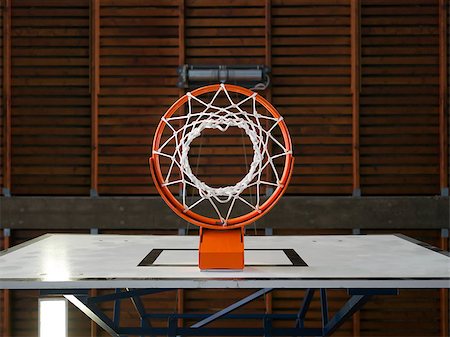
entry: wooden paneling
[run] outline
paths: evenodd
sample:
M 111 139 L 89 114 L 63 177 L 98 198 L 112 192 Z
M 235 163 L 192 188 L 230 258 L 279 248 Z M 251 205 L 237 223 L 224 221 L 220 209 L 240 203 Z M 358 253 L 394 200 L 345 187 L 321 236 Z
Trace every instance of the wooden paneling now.
M 193 0 L 186 0 L 186 63 L 193 64 L 265 64 L 265 13 L 263 1 L 250 1 L 244 0 L 231 2 L 224 0 L 219 1 L 205 0 L 201 1 Z
M 4 330 L 4 326 L 5 324 L 3 316 L 4 314 L 4 295 L 5 291 L 4 290 L 0 290 L 0 317 L 2 317 L 0 320 L 0 333 L 3 334 Z M 3 230 L 0 230 L 0 251 L 4 249 L 4 243 Z
M 3 193 L 9 196 L 11 188 L 11 164 L 12 140 L 11 131 L 12 127 L 11 114 L 11 66 L 12 62 L 11 49 L 11 30 L 12 26 L 11 21 L 11 0 L 6 0 L 3 2 L 2 29 L 2 99 L 3 139 L 2 137 L 3 145 L 2 153 L 3 157 L 3 163 L 2 167 L 3 171 L 3 178 L 2 176 L 4 190 Z
M 450 70 L 449 72 L 450 66 L 450 2 L 447 1 L 447 77 L 447 86 L 450 82 Z M 447 114 L 447 137 L 448 139 L 447 144 L 449 148 L 448 149 L 448 162 L 447 160 L 448 168 L 448 179 L 447 181 L 450 186 L 450 118 Z M 448 93 L 447 104 L 447 113 L 450 114 L 450 90 L 448 90 L 447 95 Z
M 272 10 L 272 86 L 273 102 L 285 119 L 294 142 L 295 168 L 288 192 L 292 194 L 344 194 L 348 195 L 352 193 L 352 116 L 350 84 L 350 1 L 275 1 Z
M 437 324 L 436 319 L 439 315 L 438 304 L 439 306 L 439 290 L 409 290 L 401 290 L 398 296 L 375 296 L 361 311 L 361 335 L 366 336 L 439 336 L 439 324 Z
M 358 102 L 352 96 L 351 79 L 358 66 L 351 67 L 351 8 L 349 0 L 299 1 L 274 1 L 238 0 L 234 1 L 186 0 L 180 13 L 180 1 L 148 2 L 133 0 L 121 1 L 105 0 L 100 3 L 100 58 L 98 168 L 98 192 L 104 195 L 156 194 L 149 175 L 147 159 L 155 125 L 168 106 L 178 97 L 176 66 L 183 61 L 190 64 L 264 64 L 270 60 L 272 64 L 272 102 L 285 117 L 293 137 L 296 165 L 289 193 L 350 195 L 357 182 L 355 142 L 360 138 L 360 170 L 363 195 L 434 194 L 439 193 L 439 138 L 438 111 L 439 77 L 438 0 L 411 3 L 362 0 L 362 74 L 360 128 L 356 127 L 355 106 Z M 91 183 L 96 186 L 95 154 L 91 157 L 91 146 L 96 150 L 95 134 L 91 130 L 89 89 L 96 87 L 89 55 L 95 55 L 89 45 L 89 1 L 83 3 L 22 0 L 14 2 L 12 51 L 13 63 L 13 129 L 13 193 L 21 195 L 52 194 L 87 194 Z M 238 160 L 223 173 L 219 163 L 199 168 L 199 175 L 213 183 L 226 185 L 236 181 L 245 172 L 241 137 L 231 136 L 223 148 L 209 143 L 203 150 L 203 156 L 213 147 L 217 156 L 234 155 Z M 354 134 L 360 129 L 361 138 Z
M 100 0 L 91 0 L 90 3 L 90 88 L 91 100 L 90 104 L 91 112 L 91 161 L 90 166 L 91 170 L 90 179 L 90 193 L 92 197 L 98 195 L 98 152 L 99 148 L 98 135 L 99 126 L 98 123 L 98 117 L 100 82 Z
M 100 63 L 99 128 L 99 194 L 153 194 L 157 193 L 151 181 L 148 165 L 148 159 L 155 126 L 165 111 L 178 96 L 176 68 L 178 64 L 178 1 L 150 2 L 129 0 L 120 2 L 114 1 L 101 1 L 100 14 Z
M 409 2 L 395 1 L 363 0 L 361 21 L 362 47 L 361 130 L 361 182 L 363 195 L 393 195 L 439 194 L 439 129 L 438 125 L 439 85 L 438 1 L 415 1 L 413 7 Z
M 264 1 L 255 1 L 239 0 L 231 2 L 224 0 L 219 1 L 207 0 L 186 0 L 185 20 L 186 40 L 186 63 L 196 65 L 212 64 L 217 65 L 223 64 L 227 65 L 266 64 L 266 9 Z M 227 132 L 203 132 L 194 144 L 191 153 L 194 173 L 207 183 L 214 186 L 223 185 L 234 185 L 244 177 L 252 160 L 252 149 L 248 138 L 243 131 L 233 132 L 238 128 L 232 128 Z M 237 101 L 241 100 L 243 96 L 234 95 L 230 96 Z M 234 157 L 231 162 L 226 163 L 226 158 Z M 209 154 L 208 160 L 203 159 Z M 245 109 L 252 109 L 249 105 Z
M 3 146 L 0 146 L 0 186 L 4 188 L 4 160 L 6 144 L 4 136 L 5 120 L 4 108 L 3 99 L 3 88 L 4 90 L 3 81 L 4 68 L 3 70 L 4 63 L 3 60 L 4 47 L 3 49 L 4 43 L 3 39 L 4 33 L 3 35 L 4 29 L 4 12 L 5 14 L 4 5 L 4 1 L 0 1 L 0 8 L 2 15 L 0 15 L 0 27 L 3 27 L 0 30 L 0 56 L 1 54 L 0 61 L 0 99 L 1 105 L 0 112 L 0 144 Z
M 440 187 L 442 195 L 448 195 L 449 182 L 448 179 L 448 157 L 449 153 L 448 130 L 448 88 L 448 40 L 448 0 L 439 0 L 439 129 L 440 151 Z
M 360 196 L 361 193 L 360 184 L 360 105 L 361 73 L 361 34 L 360 30 L 361 26 L 361 5 L 360 0 L 351 0 L 351 83 L 352 105 L 352 154 L 353 168 L 352 172 L 353 184 L 353 196 Z
M 85 1 L 69 1 L 57 2 L 47 1 L 14 1 L 12 11 L 12 144 L 13 148 L 12 165 L 12 193 L 18 195 L 78 195 L 87 194 L 89 190 L 90 152 L 89 47 L 89 2 Z

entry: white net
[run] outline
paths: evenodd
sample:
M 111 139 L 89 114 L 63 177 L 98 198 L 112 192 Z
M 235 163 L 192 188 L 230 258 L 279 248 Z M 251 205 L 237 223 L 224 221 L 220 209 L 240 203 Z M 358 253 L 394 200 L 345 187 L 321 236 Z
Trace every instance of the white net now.
M 185 211 L 192 210 L 203 201 L 209 202 L 222 225 L 226 226 L 236 202 L 242 202 L 253 210 L 258 211 L 261 204 L 261 190 L 263 186 L 273 189 L 280 186 L 280 173 L 277 171 L 275 161 L 291 153 L 272 133 L 282 120 L 269 115 L 260 114 L 257 108 L 256 93 L 235 102 L 223 83 L 207 102 L 187 92 L 187 110 L 185 114 L 161 119 L 169 129 L 171 134 L 164 140 L 155 153 L 161 157 L 171 159 L 167 170 L 164 174 L 164 186 L 180 185 L 182 202 Z M 233 186 L 213 187 L 200 180 L 192 171 L 188 157 L 192 142 L 201 135 L 203 130 L 210 129 L 226 132 L 231 127 L 239 128 L 247 135 L 250 140 L 253 151 L 253 157 L 247 174 Z M 250 200 L 243 197 L 242 192 L 251 187 L 256 190 L 255 197 Z M 199 198 L 192 202 L 188 200 L 188 188 L 194 188 L 198 193 Z M 225 96 L 227 106 L 217 106 L 215 102 L 220 94 Z M 268 170 L 272 174 L 262 174 Z M 226 208 L 218 206 L 228 204 Z M 272 177 L 273 181 L 269 181 L 268 177 Z

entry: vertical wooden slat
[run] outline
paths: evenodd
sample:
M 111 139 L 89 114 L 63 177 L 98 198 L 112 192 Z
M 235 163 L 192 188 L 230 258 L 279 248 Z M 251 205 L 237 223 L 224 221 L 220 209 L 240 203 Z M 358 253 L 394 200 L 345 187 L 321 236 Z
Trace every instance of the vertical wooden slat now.
M 271 12 L 272 0 L 265 0 L 265 65 L 271 69 L 272 63 L 272 17 Z M 266 90 L 266 97 L 269 102 L 272 100 L 272 91 L 270 85 Z
M 2 336 L 11 336 L 11 315 L 10 290 L 8 289 L 4 289 L 3 292 L 3 310 L 2 314 L 3 326 Z M 3 245 L 3 249 L 8 249 L 10 246 L 10 235 L 5 235 L 3 239 L 4 240 Z
M 359 120 L 360 108 L 360 51 L 361 47 L 360 34 L 360 0 L 351 0 L 351 82 L 352 104 L 352 152 L 353 174 L 353 195 L 358 196 L 361 194 L 360 187 L 360 153 L 359 149 L 360 143 L 359 136 L 360 118 Z
M 362 191 L 364 195 L 432 195 L 440 193 L 439 160 L 439 37 L 439 1 L 416 1 L 413 6 L 409 1 L 361 1 L 361 50 L 362 54 L 361 71 L 360 112 L 360 168 Z
M 184 311 L 184 290 L 182 289 L 178 289 L 177 292 L 177 313 L 182 314 Z M 183 319 L 179 318 L 181 319 L 178 319 L 178 326 L 181 327 L 183 326 Z
M 92 320 L 91 321 L 90 329 L 91 333 L 91 337 L 95 337 L 98 336 L 98 327 L 97 323 Z M 97 289 L 91 289 L 90 294 L 91 297 L 94 297 L 98 295 L 98 293 Z
M 359 159 L 360 155 L 359 146 L 359 132 L 360 122 L 359 117 L 360 99 L 360 51 L 361 47 L 360 34 L 360 0 L 351 0 L 351 82 L 352 104 L 352 162 L 353 168 L 352 172 L 353 180 L 353 196 L 361 196 L 360 181 L 360 163 Z M 353 337 L 360 337 L 360 312 L 358 311 L 352 316 L 353 332 Z
M 178 34 L 179 42 L 179 65 L 183 65 L 185 62 L 185 0 L 179 0 L 179 31 L 178 29 L 179 36 Z
M 185 21 L 185 0 L 179 0 L 178 27 L 178 65 L 181 66 L 185 64 L 186 60 L 186 54 Z M 179 91 L 179 97 L 184 96 L 185 92 L 184 88 L 180 88 Z M 182 123 L 180 120 L 180 127 Z
M 448 131 L 448 43 L 448 0 L 439 0 L 439 60 L 440 64 L 439 71 L 439 118 L 440 150 L 440 186 L 442 195 L 448 195 L 449 191 L 448 170 Z M 449 329 L 449 289 L 440 289 L 440 326 L 441 336 L 448 336 L 450 332 Z M 449 250 L 449 244 L 448 231 L 442 231 L 440 245 L 443 250 Z
M 352 103 L 350 85 L 351 80 L 350 1 L 298 1 L 286 3 L 282 0 L 272 0 L 272 101 L 285 118 L 294 142 L 295 168 L 289 187 L 289 194 L 347 195 L 352 193 L 353 188 L 352 173 L 352 124 L 351 107 Z
M 439 81 L 439 127 L 440 149 L 440 183 L 441 193 L 444 195 L 448 195 L 449 182 L 448 181 L 448 119 L 448 107 L 447 103 L 448 97 L 448 61 L 447 57 L 448 53 L 447 46 L 447 21 L 448 15 L 447 0 L 439 0 Z
M 100 76 L 99 72 L 100 68 L 100 0 L 91 0 L 91 12 L 90 10 L 91 18 L 91 33 L 90 68 L 91 66 L 90 73 L 91 105 L 91 195 L 97 196 L 98 191 L 98 101 L 98 97 L 100 89 Z
M 178 46 L 179 50 L 178 63 L 180 67 L 185 64 L 186 55 L 185 38 L 185 0 L 179 0 L 178 27 Z M 184 313 L 184 289 L 177 289 L 177 313 Z M 179 90 L 179 95 L 180 97 L 185 94 L 185 90 L 181 87 Z M 177 324 L 181 327 L 184 324 L 183 319 L 179 319 Z M 182 123 L 180 119 L 180 127 Z M 180 184 L 180 192 L 182 188 Z
M 100 88 L 100 55 L 100 0 L 91 0 L 90 21 L 91 28 L 90 31 L 90 71 L 91 117 L 91 187 L 90 195 L 94 196 L 98 195 L 98 96 Z M 98 325 L 93 321 L 91 321 L 90 329 L 91 337 L 94 337 L 98 335 Z M 91 296 L 96 296 L 98 292 L 97 289 L 91 289 Z
M 4 170 L 3 174 L 4 184 L 3 189 L 4 194 L 9 194 L 11 189 L 11 0 L 4 0 L 3 9 L 3 100 L 4 126 L 4 142 L 3 140 L 4 148 L 3 168 Z
M 449 328 L 449 289 L 440 289 L 440 311 L 441 315 L 440 320 L 440 326 L 441 336 L 444 337 L 449 336 L 450 331 Z M 449 249 L 449 245 L 448 230 L 445 236 L 443 232 L 441 236 L 440 248 L 447 251 Z
M 12 146 L 11 193 L 15 195 L 89 195 L 90 177 L 91 106 L 89 84 L 90 58 L 89 54 L 90 0 L 75 2 L 32 2 L 14 1 L 11 16 L 11 41 L 12 47 L 11 80 L 12 90 L 11 110 Z
M 185 19 L 186 15 L 185 0 L 179 0 L 178 9 L 178 65 L 180 67 L 186 63 L 186 21 Z M 185 92 L 184 88 L 180 88 L 178 91 L 178 97 L 184 96 Z M 181 119 L 178 125 L 180 128 L 183 124 L 183 122 Z M 184 114 L 184 105 L 179 110 Z M 180 188 L 180 194 L 182 190 L 181 182 L 179 186 Z
M 273 312 L 273 295 L 271 291 L 270 293 L 266 294 L 265 297 L 265 313 L 268 314 L 272 314 Z
M 265 0 L 265 65 L 271 69 L 272 65 L 272 14 L 271 12 L 272 0 Z M 265 91 L 266 98 L 270 103 L 272 100 L 272 91 L 270 85 Z M 266 181 L 272 181 L 273 179 L 271 175 L 272 174 L 270 170 L 265 170 Z M 268 147 L 272 150 L 273 142 L 269 140 Z M 265 127 L 268 128 L 270 122 L 266 121 Z M 266 295 L 266 299 L 271 298 L 271 293 Z
M 360 332 L 360 310 L 353 315 L 352 323 L 353 325 L 353 337 L 358 337 L 361 335 Z

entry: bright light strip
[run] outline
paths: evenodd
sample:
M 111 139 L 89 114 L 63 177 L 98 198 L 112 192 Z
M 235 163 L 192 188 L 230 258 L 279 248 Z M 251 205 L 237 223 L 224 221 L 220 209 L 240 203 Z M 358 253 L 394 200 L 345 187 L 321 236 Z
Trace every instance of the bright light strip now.
M 39 337 L 68 337 L 68 316 L 67 318 L 68 309 L 67 300 L 63 298 L 43 298 L 39 300 Z

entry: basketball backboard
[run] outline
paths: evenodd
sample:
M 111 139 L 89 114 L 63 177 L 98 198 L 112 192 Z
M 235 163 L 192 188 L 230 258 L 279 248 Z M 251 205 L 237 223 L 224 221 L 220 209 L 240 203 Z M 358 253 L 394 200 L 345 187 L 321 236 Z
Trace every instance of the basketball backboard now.
M 103 288 L 314 288 L 450 288 L 450 257 L 447 253 L 400 235 L 287 236 L 246 237 L 245 268 L 241 271 L 200 271 L 197 265 L 198 241 L 197 236 L 157 236 L 48 234 L 0 253 L 0 288 L 19 289 L 76 289 Z

